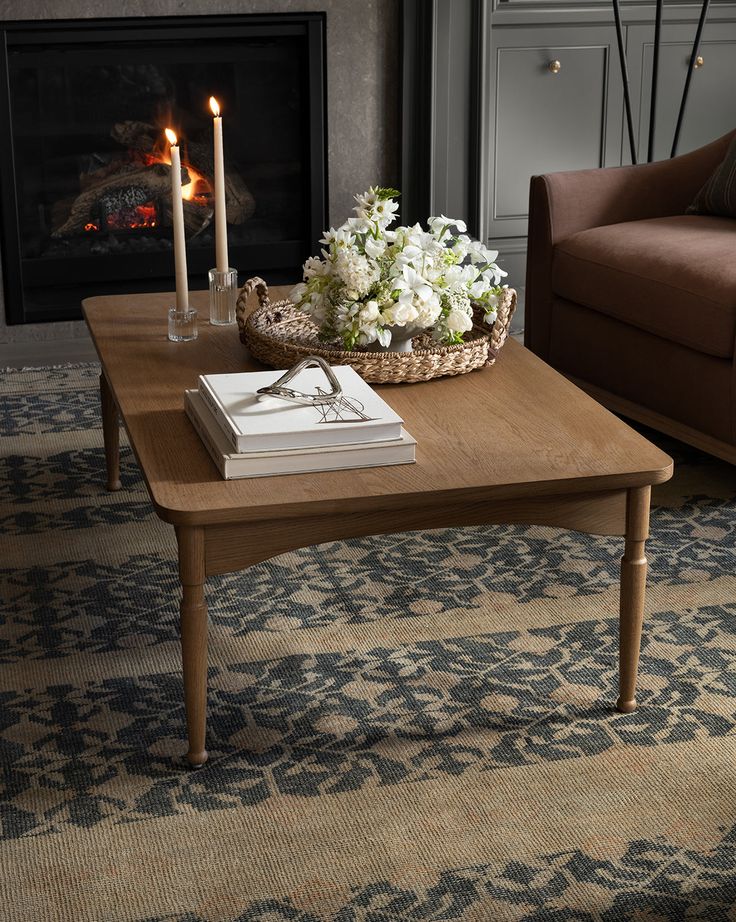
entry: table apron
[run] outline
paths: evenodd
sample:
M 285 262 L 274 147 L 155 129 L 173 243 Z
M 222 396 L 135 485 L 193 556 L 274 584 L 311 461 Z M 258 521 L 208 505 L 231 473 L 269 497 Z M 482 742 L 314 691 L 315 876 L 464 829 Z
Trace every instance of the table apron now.
M 290 550 L 347 538 L 470 525 L 497 524 L 530 524 L 554 526 L 593 534 L 623 536 L 626 531 L 626 489 L 593 493 L 531 497 L 440 505 L 428 503 L 425 507 L 352 513 L 347 505 L 343 515 L 314 516 L 211 525 L 205 526 L 205 569 L 208 576 L 240 570 Z

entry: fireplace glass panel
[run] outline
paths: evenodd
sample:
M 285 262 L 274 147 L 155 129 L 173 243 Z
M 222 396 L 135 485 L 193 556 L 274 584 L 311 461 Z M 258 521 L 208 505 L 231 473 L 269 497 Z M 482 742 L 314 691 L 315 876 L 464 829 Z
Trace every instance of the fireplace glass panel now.
M 95 40 L 17 43 L 8 50 L 10 116 L 20 265 L 26 314 L 73 316 L 81 294 L 172 288 L 173 282 L 170 163 L 163 128 L 172 127 L 180 137 L 189 269 L 194 288 L 206 288 L 206 273 L 214 264 L 212 117 L 207 100 L 214 95 L 221 106 L 225 139 L 227 214 L 231 264 L 243 273 L 271 271 L 274 279 L 293 277 L 315 243 L 315 229 L 323 225 L 324 199 L 322 162 L 314 162 L 315 104 L 319 110 L 317 131 L 321 131 L 321 100 L 316 100 L 306 29 L 283 25 L 272 30 L 240 28 L 241 35 L 191 33 L 191 37 L 163 41 L 160 33 L 124 41 L 126 31 L 98 33 Z

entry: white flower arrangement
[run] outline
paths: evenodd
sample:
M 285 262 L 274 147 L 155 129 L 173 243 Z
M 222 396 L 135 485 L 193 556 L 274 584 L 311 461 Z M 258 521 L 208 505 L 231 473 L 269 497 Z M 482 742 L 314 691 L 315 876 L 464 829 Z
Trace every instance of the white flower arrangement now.
M 322 238 L 322 258 L 310 257 L 303 266 L 304 280 L 291 291 L 290 300 L 313 319 L 325 341 L 340 339 L 348 350 L 377 343 L 388 349 L 393 335 L 400 336 L 398 329 L 431 330 L 434 339 L 443 343 L 462 343 L 464 333 L 472 329 L 473 304 L 482 306 L 486 323 L 493 323 L 502 286 L 498 285 L 506 273 L 495 264 L 498 254 L 467 236 L 465 222 L 440 215 L 429 219 L 427 231 L 418 224 L 389 230 L 398 209 L 396 190 L 376 187 L 356 196 L 355 215 L 338 228 L 327 231 Z

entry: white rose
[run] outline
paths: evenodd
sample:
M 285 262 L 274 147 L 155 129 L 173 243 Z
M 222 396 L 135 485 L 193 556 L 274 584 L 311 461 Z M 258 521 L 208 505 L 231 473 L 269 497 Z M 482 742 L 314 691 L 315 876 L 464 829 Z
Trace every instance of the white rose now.
M 459 310 L 452 310 L 448 315 L 446 321 L 447 328 L 452 332 L 465 332 L 472 329 L 472 318 L 465 313 Z
M 423 302 L 421 301 L 416 320 L 424 327 L 428 327 L 434 324 L 441 314 L 441 303 L 439 297 L 433 294 L 430 298 Z
M 387 324 L 403 326 L 415 320 L 418 315 L 418 311 L 411 302 L 403 301 L 395 303 L 389 310 L 384 310 L 383 314 Z
M 359 317 L 361 324 L 371 324 L 378 320 L 380 313 L 378 305 L 375 300 L 369 300 L 360 311 Z
M 456 265 L 448 266 L 445 270 L 445 287 L 449 289 L 464 284 L 464 272 L 463 267 Z

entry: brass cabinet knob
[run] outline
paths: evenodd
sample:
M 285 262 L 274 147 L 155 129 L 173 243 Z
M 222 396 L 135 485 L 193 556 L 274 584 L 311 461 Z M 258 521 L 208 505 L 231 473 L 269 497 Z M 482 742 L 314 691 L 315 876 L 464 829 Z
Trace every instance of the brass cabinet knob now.
M 548 70 L 553 74 L 558 74 L 561 70 L 561 62 L 558 60 L 554 60 L 548 63 Z
M 694 68 L 700 68 L 704 66 L 704 58 L 700 55 L 698 55 L 695 60 L 694 63 Z

